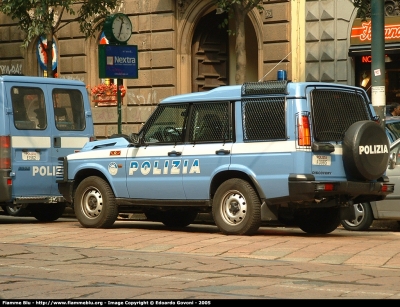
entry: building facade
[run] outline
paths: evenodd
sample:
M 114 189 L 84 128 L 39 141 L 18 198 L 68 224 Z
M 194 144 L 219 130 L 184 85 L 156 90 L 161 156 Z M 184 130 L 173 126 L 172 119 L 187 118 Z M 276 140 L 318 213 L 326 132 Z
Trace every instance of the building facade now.
M 137 132 L 161 99 L 172 95 L 211 89 L 218 86 L 235 83 L 236 60 L 235 55 L 235 37 L 219 27 L 226 14 L 217 11 L 213 0 L 124 0 L 115 11 L 128 15 L 133 25 L 133 32 L 128 44 L 138 46 L 138 78 L 122 80 L 126 91 L 122 106 L 122 133 Z M 283 69 L 287 71 L 288 80 L 297 81 L 324 81 L 358 85 L 356 78 L 356 58 L 350 53 L 352 25 L 356 19 L 356 11 L 351 0 L 263 0 L 264 11 L 253 9 L 246 18 L 246 50 L 247 54 L 246 81 L 258 81 L 276 79 L 277 71 Z M 78 23 L 71 23 L 59 30 L 54 37 L 56 52 L 56 77 L 81 80 L 88 86 L 88 94 L 92 96 L 91 88 L 104 82 L 114 81 L 99 79 L 98 47 L 102 40 L 102 32 L 94 38 L 87 39 L 80 33 Z M 37 76 L 43 75 L 39 38 L 31 42 L 27 48 L 21 48 L 24 34 L 11 19 L 4 15 L 0 15 L 0 74 L 18 73 Z M 101 139 L 117 133 L 118 114 L 115 106 L 96 106 L 95 98 L 91 96 L 96 136 Z M 228 26 L 233 29 L 233 19 Z M 68 15 L 61 20 L 68 20 Z

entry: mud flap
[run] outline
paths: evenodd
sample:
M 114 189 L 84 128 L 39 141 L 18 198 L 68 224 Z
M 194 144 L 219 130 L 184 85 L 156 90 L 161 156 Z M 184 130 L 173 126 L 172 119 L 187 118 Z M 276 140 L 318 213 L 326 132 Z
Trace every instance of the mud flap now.
M 264 201 L 261 206 L 261 221 L 277 221 L 278 219 L 277 214 L 272 211 Z
M 349 221 L 355 220 L 356 216 L 355 215 L 355 210 L 353 205 L 352 204 L 345 207 L 340 207 L 340 219 L 343 220 L 351 220 Z

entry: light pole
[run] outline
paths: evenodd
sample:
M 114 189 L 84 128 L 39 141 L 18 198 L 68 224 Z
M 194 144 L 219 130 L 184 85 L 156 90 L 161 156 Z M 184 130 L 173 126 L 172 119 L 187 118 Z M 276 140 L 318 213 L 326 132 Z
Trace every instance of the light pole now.
M 376 113 L 379 117 L 382 128 L 385 128 L 385 107 L 386 103 L 385 84 L 385 40 L 384 29 L 385 25 L 384 12 L 384 1 L 380 0 L 371 0 L 371 24 L 372 28 L 371 47 L 371 55 L 372 59 L 371 66 L 371 76 L 372 92 L 371 96 L 372 100 L 372 104 Z

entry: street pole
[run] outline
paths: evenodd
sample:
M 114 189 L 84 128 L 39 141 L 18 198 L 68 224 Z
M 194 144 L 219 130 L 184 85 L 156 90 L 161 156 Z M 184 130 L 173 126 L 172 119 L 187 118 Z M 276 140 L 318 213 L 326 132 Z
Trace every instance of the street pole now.
M 121 94 L 121 90 L 120 88 L 122 85 L 123 80 L 119 78 L 117 80 L 117 103 L 118 121 L 118 134 L 122 134 L 122 128 L 121 111 L 122 99 Z
M 379 117 L 382 128 L 385 128 L 385 107 L 386 103 L 385 86 L 385 41 L 384 28 L 385 24 L 384 13 L 384 1 L 380 0 L 371 0 L 371 24 L 372 28 L 371 47 L 371 55 L 372 61 L 371 65 L 372 103 L 376 113 Z

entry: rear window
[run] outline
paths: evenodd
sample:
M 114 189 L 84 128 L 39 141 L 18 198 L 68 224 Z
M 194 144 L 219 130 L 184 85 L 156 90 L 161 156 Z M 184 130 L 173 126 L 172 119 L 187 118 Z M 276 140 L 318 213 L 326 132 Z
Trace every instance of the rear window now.
M 79 90 L 63 89 L 54 89 L 52 95 L 56 128 L 59 130 L 78 131 L 84 130 L 86 126 L 85 117 L 84 103 L 82 94 Z
M 14 124 L 17 129 L 22 130 L 39 130 L 46 129 L 47 125 L 46 115 L 45 100 L 43 91 L 39 88 L 31 87 L 11 87 L 11 96 L 14 118 Z
M 368 102 L 361 92 L 355 91 L 346 91 L 323 89 L 316 89 L 311 92 L 312 114 L 313 131 L 315 140 L 318 141 L 340 141 L 342 140 L 347 129 L 354 123 L 358 121 L 371 120 L 372 116 L 368 106 Z

